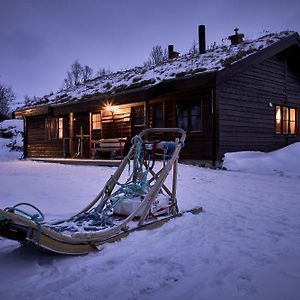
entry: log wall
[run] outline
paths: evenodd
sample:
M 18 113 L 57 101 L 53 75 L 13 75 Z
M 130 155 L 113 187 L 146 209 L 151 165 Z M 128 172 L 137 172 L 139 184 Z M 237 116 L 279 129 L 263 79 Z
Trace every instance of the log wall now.
M 63 139 L 54 139 L 48 140 L 46 132 L 46 124 L 45 117 L 29 117 L 26 119 L 27 131 L 27 157 L 64 157 L 63 146 Z M 67 120 L 68 119 L 64 118 L 64 125 Z
M 289 144 L 300 140 L 299 133 L 295 136 L 275 135 L 275 105 L 290 106 L 294 106 L 300 109 L 300 73 L 299 69 L 289 67 L 289 61 L 286 60 L 286 56 L 282 54 L 268 59 L 257 65 L 251 67 L 246 71 L 236 75 L 222 84 L 217 86 L 218 120 L 218 146 L 219 144 L 218 155 L 219 160 L 226 152 L 247 150 L 270 151 L 280 148 Z M 299 113 L 298 115 L 298 125 L 299 123 Z

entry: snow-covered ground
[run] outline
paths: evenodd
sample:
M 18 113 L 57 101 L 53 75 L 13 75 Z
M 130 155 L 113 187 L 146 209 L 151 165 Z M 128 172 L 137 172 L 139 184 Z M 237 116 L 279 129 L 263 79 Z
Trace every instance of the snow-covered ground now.
M 188 214 L 173 220 L 153 231 L 136 232 L 116 243 L 106 245 L 102 251 L 84 256 L 70 257 L 40 253 L 36 249 L 21 248 L 14 241 L 0 240 L 0 299 L 196 299 L 283 299 L 296 300 L 300 299 L 300 186 L 299 182 L 300 168 L 295 172 L 287 172 L 286 166 L 277 164 L 275 170 L 284 172 L 265 172 L 261 174 L 252 167 L 262 165 L 261 160 L 252 159 L 250 169 L 248 164 L 239 162 L 241 153 L 231 154 L 231 164 L 236 164 L 238 171 L 212 170 L 179 164 L 178 197 L 180 209 L 187 209 L 202 205 L 205 211 L 198 215 Z M 116 168 L 84 166 L 73 166 L 4 159 L 0 160 L 0 207 L 3 208 L 24 201 L 37 205 L 51 219 L 66 215 L 77 211 L 84 206 L 96 195 Z
M 229 153 L 225 154 L 225 159 L 223 165 L 226 169 L 238 171 L 244 171 L 253 173 L 266 174 L 278 174 L 282 176 L 293 177 L 300 178 L 300 143 L 295 143 L 288 146 L 278 150 L 271 152 L 267 153 L 256 151 L 246 151 Z
M 17 158 L 16 159 L 21 157 L 23 153 L 22 151 L 23 147 L 23 120 L 13 119 L 14 120 L 10 119 L 11 120 L 7 120 L 0 122 L 0 161 L 13 158 Z M 14 150 L 19 150 L 17 151 L 12 151 Z

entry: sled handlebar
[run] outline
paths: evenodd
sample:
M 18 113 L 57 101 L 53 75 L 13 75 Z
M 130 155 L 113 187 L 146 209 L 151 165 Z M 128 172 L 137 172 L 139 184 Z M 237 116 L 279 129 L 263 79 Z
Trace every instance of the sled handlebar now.
M 156 133 L 173 133 L 180 134 L 180 138 L 179 141 L 180 143 L 184 143 L 186 137 L 186 133 L 183 129 L 179 128 L 147 128 L 149 129 L 144 129 L 138 136 L 141 138 L 147 134 Z

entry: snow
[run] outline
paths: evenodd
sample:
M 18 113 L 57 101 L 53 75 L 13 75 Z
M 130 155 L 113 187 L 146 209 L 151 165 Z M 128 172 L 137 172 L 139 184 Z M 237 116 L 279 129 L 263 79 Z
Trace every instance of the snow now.
M 0 161 L 5 160 L 11 158 L 19 158 L 21 157 L 23 153 L 21 150 L 23 147 L 23 122 L 24 121 L 15 119 L 13 120 L 5 120 L 1 122 L 0 123 Z M 9 136 L 5 138 L 2 137 L 3 133 L 7 135 Z M 16 149 L 21 151 L 11 151 Z
M 70 102 L 87 101 L 90 95 L 101 95 L 116 94 L 127 90 L 144 87 L 145 88 L 153 86 L 165 81 L 183 77 L 192 76 L 196 74 L 221 70 L 234 63 L 252 54 L 262 50 L 283 39 L 296 33 L 292 31 L 283 31 L 278 33 L 271 33 L 254 40 L 245 40 L 242 44 L 236 45 L 220 45 L 207 50 L 205 54 L 193 53 L 184 54 L 175 59 L 169 60 L 156 66 L 151 66 L 137 67 L 130 69 L 113 73 L 103 76 L 97 77 L 67 91 L 63 90 L 46 95 L 38 100 L 28 104 L 28 106 L 34 106 L 48 104 L 57 104 Z
M 177 191 L 180 210 L 203 206 L 204 212 L 197 215 L 188 214 L 170 221 L 158 229 L 133 233 L 121 241 L 106 245 L 102 251 L 83 256 L 71 257 L 41 253 L 34 248 L 20 248 L 16 242 L 0 239 L 0 291 L 1 299 L 173 299 L 283 299 L 296 300 L 300 299 L 300 205 L 299 198 L 300 190 L 299 177 L 291 176 L 291 170 L 298 167 L 291 163 L 288 168 L 285 161 L 278 158 L 299 155 L 299 145 L 295 144 L 285 149 L 264 156 L 260 153 L 247 153 L 226 155 L 226 159 L 230 158 L 232 169 L 234 164 L 239 171 L 214 170 L 179 164 L 178 191 Z M 7 159 L 1 159 L 0 164 L 0 207 L 3 208 L 24 201 L 29 202 L 37 206 L 45 213 L 48 220 L 70 215 L 85 206 L 98 192 L 116 168 L 92 166 L 74 166 Z M 252 166 L 259 166 L 262 170 L 264 157 L 269 157 L 267 162 L 283 172 L 271 172 L 266 163 L 266 172 L 260 172 Z M 246 161 L 246 157 L 251 157 L 251 161 Z
M 298 142 L 281 149 L 268 153 L 256 151 L 251 152 L 247 151 L 228 153 L 225 154 L 223 165 L 226 169 L 240 171 L 256 173 L 263 174 L 268 174 L 277 173 L 281 175 L 296 177 L 300 178 L 300 142 Z

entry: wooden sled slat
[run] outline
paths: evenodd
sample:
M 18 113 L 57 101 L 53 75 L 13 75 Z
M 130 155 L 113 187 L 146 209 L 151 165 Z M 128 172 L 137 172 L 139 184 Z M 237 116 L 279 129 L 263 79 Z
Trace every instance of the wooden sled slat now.
M 37 228 L 29 227 L 24 225 L 20 225 L 20 223 L 28 223 L 26 218 L 18 216 L 18 224 L 12 220 L 8 220 L 8 227 L 10 222 L 11 224 L 10 229 L 14 231 L 19 230 L 25 232 L 31 230 L 30 236 L 26 235 L 26 238 L 22 241 L 29 241 L 35 245 L 39 247 L 55 253 L 71 255 L 81 255 L 86 254 L 90 252 L 99 250 L 97 247 L 102 245 L 106 243 L 113 243 L 120 240 L 135 231 L 150 230 L 157 228 L 161 226 L 171 220 L 182 216 L 187 213 L 198 214 L 202 211 L 202 207 L 198 207 L 193 209 L 178 213 L 178 214 L 169 216 L 138 226 L 138 225 L 120 233 L 105 239 L 97 241 L 95 240 L 93 243 L 73 240 L 72 243 L 60 240 L 55 239 L 55 237 L 47 235 L 45 231 L 41 231 Z M 0 210 L 0 216 L 2 216 L 2 210 Z M 57 233 L 54 231 L 50 230 L 51 233 Z

